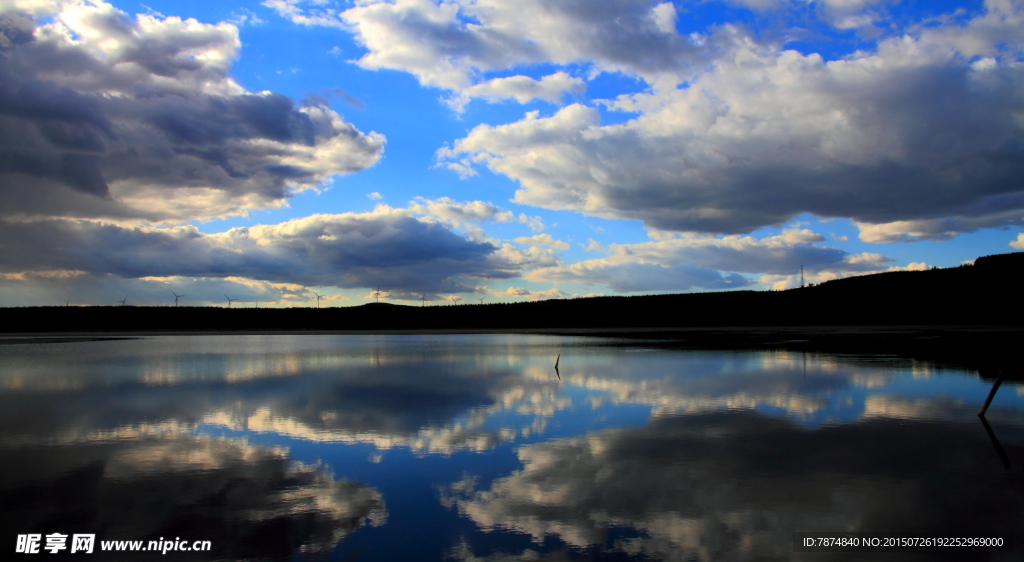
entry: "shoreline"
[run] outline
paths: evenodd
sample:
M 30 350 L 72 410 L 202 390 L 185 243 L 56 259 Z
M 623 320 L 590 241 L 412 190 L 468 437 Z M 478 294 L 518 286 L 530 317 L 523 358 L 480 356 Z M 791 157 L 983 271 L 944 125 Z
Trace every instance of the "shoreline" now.
M 605 338 L 671 339 L 676 340 L 737 337 L 744 340 L 767 338 L 784 338 L 815 339 L 845 337 L 886 337 L 890 338 L 994 335 L 1003 336 L 1024 335 L 1024 325 L 958 325 L 942 326 L 910 324 L 906 325 L 766 326 L 657 327 L 589 328 L 473 328 L 407 329 L 385 330 L 378 329 L 352 330 L 144 330 L 13 332 L 0 333 L 0 343 L 24 343 L 37 340 L 85 341 L 166 336 L 278 335 L 469 335 L 474 334 L 587 336 Z
M 287 330 L 121 331 L 5 333 L 0 335 L 0 348 L 9 345 L 32 345 L 108 341 L 168 336 L 299 336 L 322 335 L 358 336 L 471 335 L 475 334 L 512 335 L 580 336 L 594 338 L 586 345 L 615 347 L 642 347 L 685 351 L 774 351 L 899 359 L 932 363 L 939 366 L 975 371 L 984 381 L 1000 378 L 1024 385 L 1024 371 L 1019 364 L 1019 350 L 1024 339 L 1024 325 L 971 325 L 949 326 L 905 325 L 900 326 L 773 326 L 604 328 L 468 329 L 355 330 Z

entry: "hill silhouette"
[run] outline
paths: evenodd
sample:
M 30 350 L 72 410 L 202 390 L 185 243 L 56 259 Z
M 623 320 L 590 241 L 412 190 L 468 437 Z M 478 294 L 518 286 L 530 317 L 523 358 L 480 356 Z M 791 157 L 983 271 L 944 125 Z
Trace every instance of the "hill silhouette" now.
M 802 288 L 779 291 L 744 291 L 588 298 L 516 303 L 465 304 L 420 307 L 385 303 L 371 303 L 355 307 L 319 308 L 175 307 L 157 306 L 21 307 L 3 309 L 6 319 L 0 333 L 78 332 L 203 332 L 244 331 L 248 332 L 418 330 L 469 330 L 679 328 L 742 326 L 915 326 L 1020 325 L 1023 297 L 1015 282 L 1024 270 L 1024 252 L 980 257 L 973 265 L 923 271 L 898 271 L 840 279 Z

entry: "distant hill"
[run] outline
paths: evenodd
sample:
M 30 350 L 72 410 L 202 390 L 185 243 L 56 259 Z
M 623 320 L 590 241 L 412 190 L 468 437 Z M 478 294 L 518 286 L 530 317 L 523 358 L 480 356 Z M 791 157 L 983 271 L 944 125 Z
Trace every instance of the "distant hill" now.
M 289 331 L 475 329 L 687 327 L 756 326 L 1023 325 L 1024 297 L 1018 283 L 1024 270 L 1024 252 L 980 257 L 972 265 L 924 271 L 898 271 L 834 280 L 810 287 L 778 291 L 740 291 L 621 297 L 608 297 L 516 303 L 469 304 L 419 307 L 379 303 L 343 308 L 316 308 L 131 307 L 29 307 L 5 309 L 1 332 L 194 331 Z

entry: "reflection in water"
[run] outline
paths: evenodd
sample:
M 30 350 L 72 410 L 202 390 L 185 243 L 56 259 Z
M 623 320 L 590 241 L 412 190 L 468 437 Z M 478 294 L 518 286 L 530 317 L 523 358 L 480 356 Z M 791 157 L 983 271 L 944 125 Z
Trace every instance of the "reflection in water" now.
M 96 532 L 101 540 L 145 540 L 170 536 L 213 541 L 212 559 L 266 559 L 325 554 L 362 559 L 557 560 L 612 556 L 664 560 L 854 560 L 853 556 L 791 552 L 793 531 L 888 531 L 900 529 L 960 532 L 1021 531 L 1024 491 L 1017 467 L 1024 456 L 1024 395 L 1006 390 L 996 397 L 982 426 L 975 415 L 990 386 L 973 375 L 908 360 L 776 352 L 692 352 L 597 346 L 592 339 L 526 336 L 246 337 L 172 337 L 125 341 L 3 346 L 0 353 L 0 488 L 4 527 L 9 533 Z M 972 559 L 960 554 L 929 554 L 922 559 Z M 1000 553 L 980 553 L 978 559 L 999 560 Z
M 1 448 L 4 459 L 17 459 L 17 463 L 4 462 L 2 496 L 4 529 L 11 533 L 85 532 L 98 534 L 99 540 L 147 540 L 178 536 L 191 540 L 211 540 L 213 547 L 209 557 L 266 558 L 287 557 L 297 550 L 306 553 L 324 552 L 363 524 L 382 525 L 387 521 L 381 493 L 363 484 L 336 480 L 323 467 L 290 461 L 282 449 L 251 446 L 242 441 L 218 439 L 172 432 L 137 431 L 139 438 L 127 437 L 134 431 L 125 429 L 90 440 L 58 445 L 26 445 Z
M 610 548 L 665 560 L 789 559 L 793 530 L 886 531 L 925 529 L 964 533 L 984 533 L 1019 525 L 1019 520 L 1007 521 L 1005 515 L 1019 511 L 1024 493 L 1019 477 L 992 469 L 990 448 L 967 426 L 954 426 L 938 434 L 930 424 L 877 421 L 807 430 L 787 420 L 748 411 L 659 418 L 643 428 L 607 430 L 518 448 L 522 468 L 483 487 L 471 475 L 451 485 L 442 499 L 485 530 L 510 530 L 530 535 L 538 543 L 550 535 L 578 549 L 608 543 L 609 528 L 626 527 L 639 531 L 641 536 L 617 541 Z M 1013 454 L 1020 455 L 1022 447 L 1016 444 Z

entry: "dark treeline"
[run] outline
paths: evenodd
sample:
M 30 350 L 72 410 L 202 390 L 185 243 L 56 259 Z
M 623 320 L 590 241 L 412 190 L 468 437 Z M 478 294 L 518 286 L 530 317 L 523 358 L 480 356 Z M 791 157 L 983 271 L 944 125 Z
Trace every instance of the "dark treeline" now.
M 1022 293 L 1016 282 L 1024 271 L 1024 252 L 979 258 L 975 265 L 925 271 L 900 271 L 848 278 L 786 291 L 741 291 L 624 297 L 608 297 L 516 303 L 470 304 L 421 307 L 374 303 L 360 306 L 332 308 L 154 307 L 119 306 L 6 308 L 3 333 L 123 331 L 308 331 L 462 329 L 513 329 L 766 326 L 894 326 L 1021 325 Z

